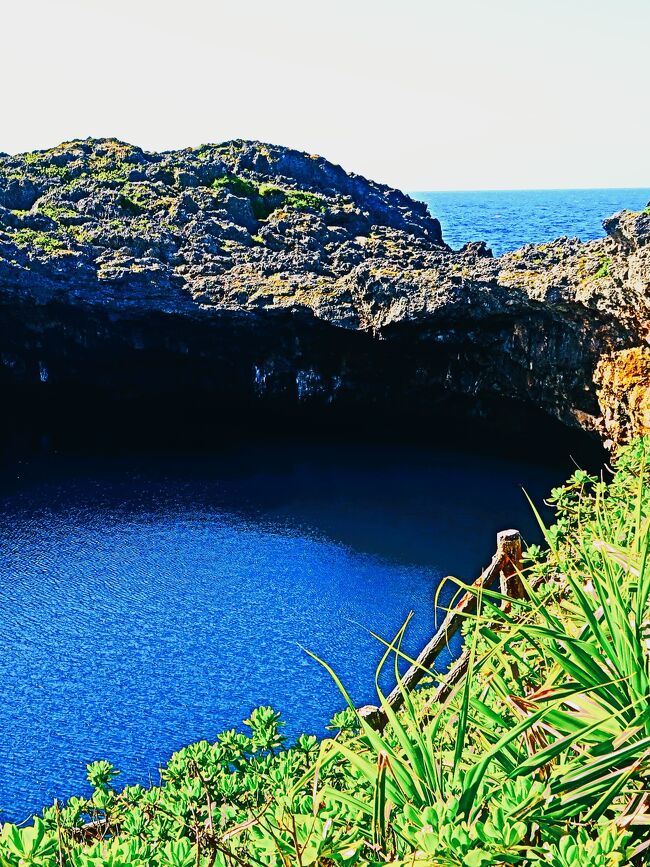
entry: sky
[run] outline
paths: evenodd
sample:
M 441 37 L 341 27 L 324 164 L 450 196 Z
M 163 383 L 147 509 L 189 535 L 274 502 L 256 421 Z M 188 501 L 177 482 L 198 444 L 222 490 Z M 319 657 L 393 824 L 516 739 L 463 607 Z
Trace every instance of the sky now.
M 0 0 L 2 99 L 0 113 L 0 151 L 13 153 L 51 146 L 73 138 L 113 136 L 151 150 L 164 150 L 238 138 L 252 138 L 318 153 L 350 170 L 410 191 L 433 190 L 650 186 L 650 0 L 224 0 Z

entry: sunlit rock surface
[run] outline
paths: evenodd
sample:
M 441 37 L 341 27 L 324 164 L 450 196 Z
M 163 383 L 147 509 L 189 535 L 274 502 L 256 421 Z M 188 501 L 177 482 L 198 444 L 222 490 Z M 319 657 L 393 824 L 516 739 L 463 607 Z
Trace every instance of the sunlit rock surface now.
M 439 223 L 422 204 L 393 189 L 350 174 L 322 158 L 256 142 L 239 141 L 156 154 L 111 139 L 69 142 L 48 151 L 0 158 L 0 382 L 11 412 L 43 403 L 51 413 L 61 395 L 69 406 L 94 394 L 133 403 L 156 398 L 172 403 L 181 397 L 225 408 L 309 406 L 323 412 L 381 407 L 389 411 L 418 408 L 443 425 L 451 406 L 461 397 L 464 413 L 489 414 L 495 398 L 514 408 L 534 407 L 570 426 L 594 432 L 603 439 L 621 443 L 647 425 L 648 377 L 647 353 L 650 283 L 650 213 L 622 213 L 606 220 L 607 238 L 586 243 L 564 238 L 493 258 L 483 243 L 473 243 L 454 253 L 443 241 Z M 618 360 L 636 358 L 631 397 Z

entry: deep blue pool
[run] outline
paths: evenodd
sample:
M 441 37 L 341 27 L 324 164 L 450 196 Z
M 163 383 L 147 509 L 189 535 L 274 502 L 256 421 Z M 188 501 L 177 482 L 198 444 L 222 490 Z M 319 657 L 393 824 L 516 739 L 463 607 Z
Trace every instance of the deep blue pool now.
M 530 534 L 534 526 L 521 490 L 523 484 L 537 500 L 571 471 L 573 465 L 538 465 L 432 449 L 361 445 L 258 445 L 231 449 L 217 456 L 100 458 L 43 457 L 4 468 L 0 519 L 0 802 L 5 818 L 20 820 L 53 798 L 84 792 L 85 762 L 106 757 L 122 769 L 121 782 L 157 780 L 157 768 L 179 746 L 238 725 L 255 704 L 271 703 L 284 713 L 289 737 L 303 730 L 319 733 L 342 702 L 327 674 L 300 649 L 305 646 L 332 664 L 359 703 L 373 699 L 372 674 L 382 649 L 367 630 L 391 637 L 410 609 L 416 611 L 408 647 L 416 652 L 433 629 L 433 598 L 441 576 L 451 573 L 470 579 L 492 556 L 496 531 L 515 524 Z

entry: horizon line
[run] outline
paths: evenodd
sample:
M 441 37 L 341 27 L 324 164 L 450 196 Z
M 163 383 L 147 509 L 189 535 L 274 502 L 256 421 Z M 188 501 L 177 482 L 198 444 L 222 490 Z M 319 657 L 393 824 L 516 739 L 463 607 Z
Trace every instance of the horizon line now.
M 561 192 L 594 191 L 650 190 L 650 183 L 643 185 L 608 186 L 544 187 L 485 187 L 463 188 L 442 188 L 434 189 L 416 188 L 404 190 L 408 195 L 444 193 L 475 193 L 492 192 L 496 193 L 507 192 Z

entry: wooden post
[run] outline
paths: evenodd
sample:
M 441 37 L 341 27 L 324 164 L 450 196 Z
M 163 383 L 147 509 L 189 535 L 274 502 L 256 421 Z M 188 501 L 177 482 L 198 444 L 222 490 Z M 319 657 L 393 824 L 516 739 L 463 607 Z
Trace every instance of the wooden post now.
M 466 591 L 453 609 L 449 611 L 439 629 L 417 657 L 416 663 L 405 672 L 401 683 L 394 688 L 387 698 L 388 705 L 396 712 L 404 704 L 404 693 L 412 690 L 432 668 L 439 654 L 458 631 L 464 621 L 464 615 L 475 613 L 477 604 L 476 592 Z M 489 589 L 498 578 L 501 593 L 512 599 L 526 599 L 526 591 L 518 573 L 522 567 L 522 545 L 519 531 L 511 529 L 497 533 L 497 549 L 490 564 L 472 585 L 473 590 Z M 434 700 L 444 700 L 453 686 L 467 670 L 468 657 L 465 651 L 446 675 L 434 694 Z M 358 712 L 373 728 L 381 730 L 386 723 L 386 715 L 382 708 L 367 705 Z
M 523 564 L 522 559 L 522 544 L 520 532 L 513 529 L 501 531 L 497 535 L 497 551 L 502 553 L 502 561 L 500 579 L 500 592 L 511 599 L 525 599 L 527 594 L 520 576 Z

